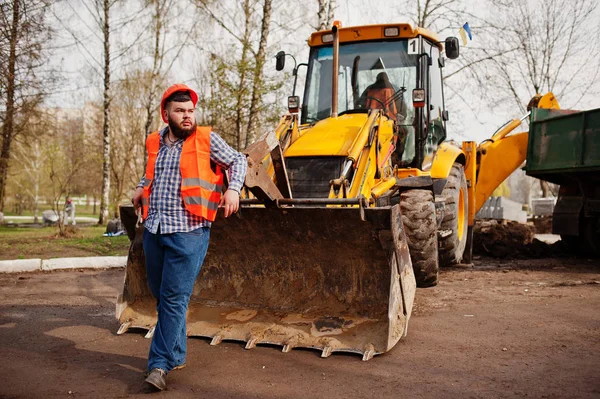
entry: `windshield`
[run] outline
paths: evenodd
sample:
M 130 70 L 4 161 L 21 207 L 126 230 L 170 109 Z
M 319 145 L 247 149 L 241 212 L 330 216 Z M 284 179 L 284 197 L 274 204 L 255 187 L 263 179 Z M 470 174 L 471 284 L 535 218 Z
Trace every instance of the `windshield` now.
M 338 113 L 373 108 L 385 109 L 395 120 L 398 113 L 401 118 L 411 122 L 414 111 L 406 96 L 415 88 L 417 55 L 407 53 L 408 40 L 340 44 L 338 80 Z M 330 116 L 331 109 L 333 47 L 319 47 L 311 50 L 302 118 L 302 123 L 313 123 Z

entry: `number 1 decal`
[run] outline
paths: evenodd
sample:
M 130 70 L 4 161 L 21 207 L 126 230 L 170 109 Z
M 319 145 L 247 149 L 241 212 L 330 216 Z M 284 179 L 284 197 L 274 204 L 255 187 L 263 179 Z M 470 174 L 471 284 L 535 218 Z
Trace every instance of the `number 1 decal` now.
M 407 53 L 410 54 L 417 54 L 418 52 L 418 43 L 416 38 L 412 39 L 411 38 L 408 42 L 408 49 Z

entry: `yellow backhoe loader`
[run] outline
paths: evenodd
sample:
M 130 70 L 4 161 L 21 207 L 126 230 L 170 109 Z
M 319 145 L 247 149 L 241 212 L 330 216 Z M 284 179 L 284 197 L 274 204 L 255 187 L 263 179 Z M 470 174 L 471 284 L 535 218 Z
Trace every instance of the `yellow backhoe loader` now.
M 289 113 L 283 116 L 276 130 L 264 136 L 245 151 L 250 165 L 240 212 L 227 220 L 221 216 L 213 224 L 209 250 L 191 299 L 188 317 L 188 335 L 208 337 L 213 345 L 225 340 L 244 341 L 247 349 L 259 344 L 278 344 L 286 352 L 298 346 L 321 350 L 324 358 L 337 351 L 359 352 L 365 360 L 391 349 L 406 332 L 416 288 L 437 285 L 439 266 L 470 262 L 473 218 L 493 190 L 526 159 L 527 132 L 508 136 L 521 122 L 513 120 L 480 146 L 468 141 L 459 146 L 445 141 L 448 114 L 444 106 L 442 70 L 446 58 L 455 59 L 460 51 L 456 37 L 441 42 L 432 32 L 403 23 L 343 28 L 336 22 L 331 30 L 316 32 L 309 37 L 310 54 L 308 63 L 294 66 L 293 74 L 297 79 L 299 66 L 308 67 L 302 105 L 297 95 L 288 98 Z M 120 334 L 133 327 L 146 329 L 151 337 L 156 320 L 155 302 L 147 285 L 141 241 L 142 226 L 135 227 L 136 217 L 131 208 L 121 208 L 121 214 L 132 242 L 123 293 L 118 298 L 117 317 L 121 323 Z M 531 107 L 558 107 L 552 94 L 536 98 Z M 277 56 L 276 69 L 283 70 L 288 55 L 281 51 Z

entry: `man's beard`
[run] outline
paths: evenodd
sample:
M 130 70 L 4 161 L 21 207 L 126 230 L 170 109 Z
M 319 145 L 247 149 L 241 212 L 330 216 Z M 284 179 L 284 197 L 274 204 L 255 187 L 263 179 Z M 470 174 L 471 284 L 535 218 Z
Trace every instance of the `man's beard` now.
M 185 139 L 188 137 L 195 131 L 196 127 L 192 122 L 192 125 L 188 128 L 183 128 L 177 125 L 174 121 L 169 118 L 168 119 L 168 124 L 170 129 L 174 136 L 178 138 L 179 139 Z

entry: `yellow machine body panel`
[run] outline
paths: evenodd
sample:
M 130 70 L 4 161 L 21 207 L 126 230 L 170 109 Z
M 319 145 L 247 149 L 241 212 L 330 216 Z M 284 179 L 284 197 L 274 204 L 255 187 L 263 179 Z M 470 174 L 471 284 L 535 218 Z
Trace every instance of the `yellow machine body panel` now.
M 465 177 L 467 181 L 467 201 L 469 205 L 467 210 L 468 214 L 468 226 L 474 226 L 476 211 L 475 187 L 475 183 L 477 179 L 477 146 L 475 142 L 471 141 L 467 141 L 462 143 L 463 154 L 465 155 L 465 162 L 464 167 Z M 470 254 L 471 249 L 468 250 Z
M 367 114 L 348 114 L 334 118 L 329 118 L 319 121 L 313 126 L 300 130 L 295 141 L 285 149 L 284 156 L 288 157 L 303 156 L 347 156 L 350 148 L 359 130 L 365 123 L 367 119 Z
M 447 178 L 451 170 L 454 163 L 458 162 L 464 165 L 465 161 L 465 156 L 462 149 L 454 145 L 447 142 L 442 142 L 439 146 L 434 158 L 430 174 L 432 178 Z
M 528 135 L 527 131 L 511 135 L 494 142 L 488 142 L 479 147 L 481 156 L 478 169 L 477 184 L 475 190 L 475 212 L 476 214 L 495 189 L 513 172 L 522 165 L 525 160 L 527 151 Z
M 399 168 L 395 170 L 394 175 L 399 179 L 410 177 L 425 176 L 430 176 L 430 171 L 424 171 L 420 169 L 414 168 Z

